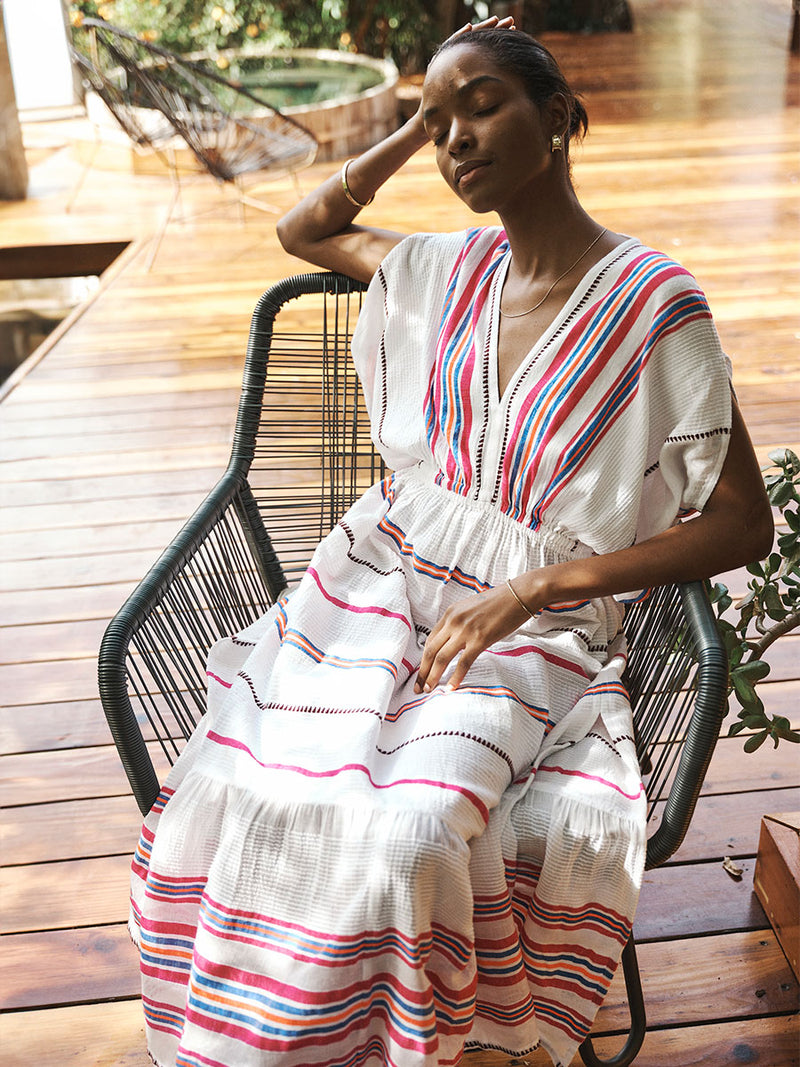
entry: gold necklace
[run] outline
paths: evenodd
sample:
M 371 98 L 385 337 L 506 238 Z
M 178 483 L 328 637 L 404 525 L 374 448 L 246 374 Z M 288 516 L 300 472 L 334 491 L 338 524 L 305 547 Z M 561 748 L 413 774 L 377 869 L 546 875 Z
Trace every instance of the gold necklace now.
M 543 304 L 549 296 L 557 284 L 577 266 L 577 265 L 599 241 L 608 229 L 604 228 L 570 266 L 560 275 L 555 280 L 548 289 L 542 298 L 532 307 L 526 311 L 515 313 L 509 313 L 505 311 L 500 306 L 500 313 L 507 318 L 514 318 L 523 317 L 529 315 Z

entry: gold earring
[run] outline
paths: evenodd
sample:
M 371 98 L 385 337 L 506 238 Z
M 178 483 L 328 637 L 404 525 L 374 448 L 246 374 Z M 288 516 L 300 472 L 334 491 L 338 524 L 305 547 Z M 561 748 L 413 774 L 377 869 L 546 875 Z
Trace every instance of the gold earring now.
M 554 134 L 551 139 L 551 154 L 563 150 L 563 137 L 559 134 Z

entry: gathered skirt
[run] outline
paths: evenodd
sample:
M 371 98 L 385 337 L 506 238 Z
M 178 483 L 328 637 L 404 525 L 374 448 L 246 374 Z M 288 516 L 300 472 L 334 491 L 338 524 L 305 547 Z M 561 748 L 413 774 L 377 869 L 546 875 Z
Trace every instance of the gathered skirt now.
M 555 531 L 531 531 L 482 503 L 465 501 L 410 470 L 373 487 L 320 545 L 300 586 L 249 629 L 218 644 L 209 656 L 209 710 L 178 760 L 143 828 L 132 871 L 131 933 L 139 946 L 149 1052 L 160 1067 L 265 1067 L 269 1064 L 414 1067 L 456 1064 L 471 1046 L 522 1054 L 542 1045 L 556 1064 L 566 1065 L 590 1028 L 629 935 L 644 863 L 644 793 L 633 744 L 629 705 L 621 679 L 625 656 L 618 604 L 605 600 L 553 607 L 481 655 L 458 690 L 415 694 L 413 687 L 426 636 L 447 605 L 531 568 L 583 552 Z

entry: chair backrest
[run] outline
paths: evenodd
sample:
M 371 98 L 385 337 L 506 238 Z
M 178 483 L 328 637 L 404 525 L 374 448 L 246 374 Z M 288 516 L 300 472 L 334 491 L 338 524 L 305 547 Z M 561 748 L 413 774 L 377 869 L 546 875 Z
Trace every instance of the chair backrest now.
M 93 65 L 95 77 L 116 88 L 119 98 L 118 107 L 142 126 L 142 120 L 135 117 L 147 108 L 168 122 L 172 133 L 182 138 L 205 169 L 220 181 L 232 181 L 239 175 L 264 170 L 274 173 L 296 171 L 314 161 L 318 143 L 310 132 L 248 89 L 222 77 L 206 59 L 181 57 L 102 20 L 84 18 L 76 37 L 80 44 L 78 66 Z
M 106 74 L 97 63 L 87 55 L 72 47 L 70 51 L 73 63 L 85 88 L 97 95 L 136 147 L 157 152 L 176 137 L 174 127 L 160 112 L 151 110 L 149 114 L 142 109 L 135 106 L 126 87 L 124 79 Z
M 100 689 L 109 722 L 141 808 L 148 811 L 158 791 L 158 782 L 204 711 L 206 654 L 213 641 L 247 626 L 301 575 L 315 546 L 357 496 L 383 475 L 383 466 L 375 451 L 348 348 L 365 286 L 337 274 L 306 274 L 281 282 L 263 295 L 253 315 L 231 460 L 226 474 L 110 624 L 100 653 Z M 650 812 L 659 824 L 648 851 L 649 863 L 661 862 L 679 845 L 687 826 L 724 715 L 727 661 L 702 585 L 659 589 L 630 609 L 626 627 L 631 643 L 627 681 L 632 695 L 640 756 L 646 769 Z

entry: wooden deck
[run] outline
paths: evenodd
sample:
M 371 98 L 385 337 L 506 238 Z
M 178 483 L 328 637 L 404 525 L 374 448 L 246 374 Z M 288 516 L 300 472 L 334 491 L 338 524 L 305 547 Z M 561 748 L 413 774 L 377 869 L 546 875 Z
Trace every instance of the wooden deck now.
M 0 204 L 0 242 L 6 250 L 97 241 L 130 242 L 95 298 L 8 389 L 0 407 L 2 709 L 0 713 L 0 789 L 3 805 L 0 1043 L 4 1065 L 145 1065 L 136 958 L 125 929 L 128 864 L 140 821 L 105 725 L 96 692 L 95 655 L 105 624 L 226 463 L 251 308 L 264 287 L 299 268 L 276 244 L 273 216 L 251 214 L 242 226 L 232 200 L 205 181 L 186 189 L 187 222 L 171 224 L 152 271 L 144 271 L 148 240 L 168 203 L 169 179 L 93 170 L 70 215 L 63 209 L 79 170 L 63 145 L 83 133 L 79 123 L 26 126 L 33 196 L 22 204 Z M 799 449 L 800 319 L 800 140 L 798 62 L 788 57 L 789 0 L 634 0 L 635 35 L 551 39 L 552 46 L 585 94 L 593 129 L 574 166 L 585 205 L 605 224 L 671 252 L 696 274 L 709 297 L 724 345 L 734 361 L 737 389 L 760 456 L 783 444 Z M 798 987 L 751 888 L 761 813 L 800 809 L 800 769 L 796 748 L 743 755 L 740 739 L 721 740 L 688 839 L 670 864 L 648 875 L 636 924 L 650 1029 L 637 1067 L 745 1064 L 796 1067 L 798 1058 Z M 436 176 L 430 152 L 423 152 L 380 193 L 363 219 L 406 230 L 459 228 L 469 220 Z M 799 721 L 800 636 L 778 643 L 771 678 L 761 687 L 767 707 Z M 624 1026 L 624 1007 L 616 984 L 599 1016 L 595 1032 L 612 1036 Z M 291 182 L 281 180 L 264 191 L 282 209 L 295 200 Z M 721 867 L 724 854 L 738 859 L 745 876 L 736 882 Z M 301 176 L 306 188 L 336 167 L 325 163 Z M 472 1055 L 473 1067 L 498 1061 Z

